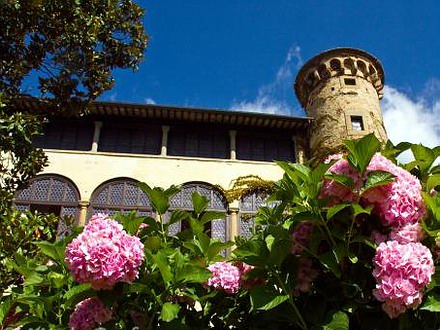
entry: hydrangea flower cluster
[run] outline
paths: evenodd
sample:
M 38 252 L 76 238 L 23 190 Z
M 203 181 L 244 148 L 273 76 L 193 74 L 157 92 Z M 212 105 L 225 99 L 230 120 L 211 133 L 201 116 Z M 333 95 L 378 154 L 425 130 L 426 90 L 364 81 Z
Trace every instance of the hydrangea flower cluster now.
M 75 281 L 79 283 L 90 283 L 93 289 L 111 289 L 117 282 L 132 282 L 137 278 L 139 268 L 144 258 L 143 245 L 138 237 L 128 235 L 123 229 L 122 225 L 116 221 L 111 219 L 105 214 L 99 214 L 92 217 L 91 221 L 86 225 L 82 233 L 75 238 L 66 248 L 66 261 Z
M 417 242 L 421 241 L 423 235 L 421 225 L 418 223 L 410 224 L 412 223 L 398 227 L 392 228 L 392 230 L 389 235 L 389 239 L 392 240 L 396 241 L 401 244 L 405 244 L 413 242 Z
M 366 176 L 373 171 L 387 171 L 395 176 L 393 182 L 370 189 L 361 196 L 360 202 L 366 205 L 372 205 L 376 214 L 380 217 L 382 226 L 389 228 L 389 234 L 384 234 L 379 230 L 373 230 L 372 239 L 379 245 L 373 261 L 374 265 L 373 275 L 377 282 L 376 288 L 373 293 L 377 300 L 384 302 L 382 306 L 390 318 L 395 318 L 409 308 L 415 307 L 421 303 L 423 290 L 430 281 L 434 270 L 432 255 L 428 248 L 421 244 L 422 230 L 419 222 L 426 213 L 421 194 L 421 185 L 418 179 L 377 152 L 372 158 L 366 170 Z M 336 203 L 340 201 L 354 201 L 356 196 L 350 189 L 332 180 L 324 180 L 321 197 L 329 199 L 330 203 Z M 353 181 L 356 188 L 360 188 L 366 178 L 360 178 L 358 174 L 341 155 L 334 155 L 329 159 L 337 159 L 336 163 L 330 167 L 329 172 L 349 176 Z
M 309 258 L 303 258 L 305 257 L 301 258 L 300 257 L 297 278 L 297 282 L 294 289 L 293 294 L 298 297 L 300 293 L 305 293 L 310 291 L 313 280 L 318 276 L 318 272 L 313 266 L 313 261 Z
M 254 277 L 247 279 L 246 275 L 254 269 L 254 267 L 243 262 L 236 262 L 232 263 L 224 261 L 217 262 L 209 266 L 208 269 L 212 274 L 205 284 L 205 286 L 210 286 L 230 294 L 235 294 L 239 289 L 242 286 L 246 288 L 250 288 L 264 283 L 264 279 L 258 277 Z
M 333 180 L 324 180 L 321 191 L 320 197 L 329 199 L 329 203 L 333 205 L 339 202 L 346 201 L 355 201 L 355 197 L 351 190 L 345 186 Z M 347 160 L 343 159 L 343 154 L 336 154 L 328 157 L 324 162 L 328 163 L 334 160 L 338 160 L 328 169 L 328 173 L 341 174 L 345 175 L 351 178 L 356 184 L 359 180 L 359 176 L 355 169 L 350 166 Z
M 368 202 L 375 206 L 375 212 L 381 216 L 382 222 L 385 226 L 399 227 L 404 225 L 417 223 L 425 215 L 425 210 L 421 194 L 421 185 L 418 179 L 407 171 L 391 162 L 391 161 L 378 153 L 373 156 L 366 172 L 381 170 L 389 172 L 395 176 L 395 180 L 390 184 L 371 189 L 363 198 Z
M 425 210 L 421 195 L 421 185 L 418 179 L 377 152 L 372 158 L 366 170 L 366 175 L 373 171 L 387 171 L 395 176 L 394 181 L 388 184 L 371 189 L 362 195 L 361 201 L 366 204 L 374 206 L 374 212 L 380 216 L 384 226 L 400 227 L 404 225 L 417 223 L 425 214 Z M 321 197 L 330 199 L 333 204 L 339 201 L 355 201 L 355 195 L 346 187 L 332 180 L 325 180 L 321 192 Z M 330 173 L 341 174 L 348 176 L 354 181 L 356 188 L 360 185 L 365 178 L 359 178 L 358 174 L 341 155 L 334 155 L 330 159 L 340 159 L 328 169 Z
M 308 221 L 305 221 L 301 222 L 296 225 L 292 234 L 292 239 L 293 243 L 291 249 L 291 253 L 295 255 L 300 255 L 303 251 L 303 247 L 307 245 L 309 242 L 310 235 L 313 229 L 313 223 Z
M 241 282 L 241 278 L 242 274 L 239 268 L 231 263 L 224 261 L 220 261 L 222 262 L 217 262 L 209 266 L 208 269 L 213 275 L 206 281 L 206 286 L 210 286 L 215 288 L 215 289 L 224 291 L 230 294 L 235 294 L 239 290 Z
M 254 268 L 254 266 L 249 265 L 243 262 L 235 262 L 234 264 L 239 270 L 241 274 L 241 286 L 246 289 L 251 289 L 257 286 L 262 285 L 267 281 L 263 278 L 256 276 L 249 277 L 247 276 Z
M 90 330 L 95 329 L 96 326 L 104 323 L 108 321 L 112 318 L 112 311 L 104 306 L 104 305 L 97 297 L 93 297 L 84 300 L 77 304 L 75 309 L 73 313 L 71 314 L 69 324 L 70 329 L 75 330 Z
M 374 296 L 380 301 L 384 301 L 383 308 L 390 318 L 394 318 L 398 316 L 408 308 L 413 308 L 420 304 L 422 299 L 422 291 L 429 283 L 434 272 L 434 264 L 430 250 L 419 242 L 413 242 L 402 244 L 394 240 L 380 244 L 373 260 L 374 266 L 373 275 L 376 279 L 377 283 L 376 288 L 373 292 Z

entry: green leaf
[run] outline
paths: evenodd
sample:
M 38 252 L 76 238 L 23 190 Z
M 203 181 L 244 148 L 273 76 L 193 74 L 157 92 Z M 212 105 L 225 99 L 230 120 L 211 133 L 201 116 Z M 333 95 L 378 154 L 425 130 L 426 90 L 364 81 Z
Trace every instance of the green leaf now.
M 252 310 L 268 310 L 272 309 L 286 301 L 290 297 L 287 295 L 282 295 L 276 291 L 273 287 L 269 286 L 259 286 L 251 291 L 250 295 Z
M 438 294 L 429 293 L 425 302 L 420 309 L 422 310 L 426 310 L 432 312 L 440 312 L 440 295 Z
M 350 204 L 348 203 L 340 203 L 342 204 L 338 204 L 328 209 L 326 216 L 327 221 L 328 220 L 331 219 L 335 215 L 344 209 L 350 206 Z
M 380 141 L 376 138 L 374 134 L 369 134 L 358 140 L 348 140 L 344 141 L 344 143 L 350 153 L 347 157 L 347 159 L 352 166 L 357 169 L 360 174 L 363 174 L 365 171 L 375 153 L 379 150 L 380 146 Z
M 359 260 L 355 253 L 351 252 L 350 252 L 348 256 L 349 260 L 354 264 L 356 264 Z
M 352 179 L 352 178 L 347 175 L 341 174 L 331 173 L 327 173 L 329 174 L 325 174 L 324 177 L 329 180 L 332 180 L 344 186 L 350 190 L 353 190 L 355 185 L 353 180 Z
M 164 191 L 165 195 L 169 198 L 170 198 L 180 191 L 181 191 L 181 187 L 180 186 L 172 185 Z
M 168 224 L 169 225 L 183 221 L 189 219 L 190 215 L 187 211 L 181 210 L 173 210 L 171 213 L 170 218 Z
M 45 278 L 42 276 L 37 272 L 30 272 L 25 276 L 25 280 L 24 285 L 27 286 L 38 285 L 42 284 L 46 284 Z
M 7 315 L 8 315 L 9 311 L 13 305 L 13 301 L 11 296 L 7 296 L 7 297 L 0 299 L 1 304 L 0 305 L 0 326 L 3 322 L 3 321 Z
M 208 211 L 204 213 L 203 214 L 199 221 L 201 224 L 205 224 L 206 223 L 214 220 L 218 220 L 225 219 L 225 214 L 224 212 L 214 211 Z
M 351 206 L 354 218 L 360 214 L 365 214 L 369 215 L 370 214 L 374 207 L 371 205 L 370 205 L 365 208 L 360 205 L 361 204 L 356 203 L 352 203 Z
M 414 156 L 418 166 L 420 169 L 422 173 L 427 173 L 427 172 L 432 165 L 435 160 L 436 160 L 437 156 L 433 150 L 429 148 L 422 145 L 417 145 L 413 144 L 411 147 L 411 150 Z
M 66 300 L 64 304 L 66 308 L 69 308 L 74 306 L 81 301 L 87 298 L 95 295 L 95 291 L 92 289 L 90 284 L 79 284 L 81 285 L 76 285 L 69 289 L 64 295 L 64 299 Z
M 168 261 L 167 256 L 164 251 L 159 251 L 156 255 L 152 256 L 159 269 L 162 277 L 165 283 L 167 284 L 171 282 L 172 278 L 171 268 Z
M 284 171 L 287 175 L 293 182 L 298 183 L 300 180 L 300 178 L 305 179 L 309 177 L 311 172 L 311 170 L 306 166 L 302 164 L 294 164 L 286 162 L 280 161 L 276 161 L 276 162 Z
M 135 235 L 138 232 L 140 224 L 144 222 L 144 218 L 136 216 L 136 212 L 134 211 L 127 214 L 119 214 L 119 218 L 124 229 L 127 233 L 131 235 Z
M 195 265 L 190 264 L 186 264 L 183 268 L 177 270 L 176 273 L 176 281 L 180 282 L 182 281 L 186 282 L 199 283 L 203 283 L 207 281 L 211 276 L 211 272 L 204 267 L 202 267 Z
M 434 175 L 430 175 L 427 180 L 427 189 L 428 193 L 432 189 L 438 186 L 440 186 L 440 174 L 432 174 Z
M 232 242 L 213 242 L 209 247 L 206 254 L 209 261 L 213 259 L 218 256 L 219 256 L 220 251 L 224 250 L 234 245 L 234 243 Z
M 49 272 L 49 274 L 47 276 L 50 282 L 53 287 L 59 289 L 61 288 L 68 283 L 68 275 L 63 274 L 55 272 Z
M 163 304 L 161 314 L 161 319 L 166 322 L 169 322 L 176 318 L 177 318 L 178 314 L 180 310 L 180 305 L 171 303 L 169 302 L 167 302 Z
M 159 250 L 161 246 L 161 238 L 157 236 L 148 236 L 144 244 L 144 248 L 151 250 L 153 252 L 155 252 Z
M 422 191 L 421 193 L 424 201 L 427 206 L 432 212 L 437 221 L 440 221 L 440 195 L 438 194 L 431 196 L 425 192 Z
M 356 235 L 356 236 L 352 238 L 352 242 L 355 242 L 362 243 L 370 247 L 375 250 L 376 248 L 376 246 L 369 237 L 364 236 L 360 235 Z
M 136 294 L 145 293 L 149 293 L 151 290 L 150 286 L 142 283 L 138 283 L 134 282 L 136 283 L 132 283 L 128 286 L 126 286 L 126 288 L 124 291 L 124 293 L 138 293 Z
M 47 321 L 35 316 L 25 316 L 22 318 L 17 322 L 13 325 L 15 326 L 32 325 L 32 327 L 25 327 L 25 329 L 32 329 L 33 327 L 37 327 L 37 329 L 41 329 L 46 328 L 44 327 L 48 325 Z
M 208 198 L 202 195 L 197 192 L 193 192 L 191 198 L 192 196 L 192 204 L 193 202 L 194 211 L 197 216 L 197 217 L 205 211 L 209 204 L 209 202 L 210 202 Z
M 61 263 L 64 263 L 64 249 L 65 249 L 64 245 L 60 244 L 59 242 L 53 243 L 51 243 L 46 241 L 43 241 L 39 242 L 33 242 L 33 244 L 37 245 L 40 249 L 43 254 L 47 256 L 54 261 Z
M 433 174 L 440 174 L 440 165 L 435 165 L 437 166 L 433 166 L 430 170 L 430 173 Z
M 259 256 L 262 254 L 263 246 L 263 244 L 265 248 L 265 243 L 259 240 L 248 240 L 250 241 L 245 241 L 238 245 L 237 248 L 232 251 L 232 254 L 237 257 L 240 258 L 240 257 Z
M 266 245 L 269 251 L 273 250 L 272 249 L 272 246 L 275 241 L 275 237 L 271 235 L 267 235 L 265 239 Z
M 326 254 L 319 255 L 319 260 L 323 266 L 324 266 L 332 272 L 337 278 L 341 278 L 341 272 L 338 263 L 337 258 L 337 254 L 333 251 L 332 250 L 325 253 Z
M 335 246 L 333 251 L 336 258 L 337 263 L 340 263 L 347 255 L 346 246 L 344 242 L 340 241 L 339 241 L 337 245 Z
M 198 233 L 197 236 L 198 240 L 195 240 L 194 242 L 200 249 L 203 254 L 206 254 L 210 244 L 210 237 L 206 234 L 202 232 L 200 233 Z
M 160 188 L 151 188 L 148 184 L 141 182 L 137 184 L 147 195 L 151 204 L 151 205 L 155 212 L 161 215 L 165 214 L 167 212 L 169 204 L 169 197 L 167 194 L 167 192 Z
M 372 171 L 368 173 L 366 181 L 363 188 L 363 192 L 368 191 L 368 190 L 376 187 L 385 185 L 393 182 L 395 177 L 394 175 L 388 172 L 384 171 L 376 170 L 378 171 Z
M 288 239 L 276 239 L 273 245 L 268 258 L 266 262 L 272 265 L 279 266 L 280 266 L 283 261 L 286 257 L 288 255 L 290 255 L 291 245 L 292 247 L 292 242 L 290 238 Z
M 345 330 L 349 329 L 349 319 L 346 313 L 345 313 L 341 311 L 330 311 L 326 316 L 323 323 L 321 325 L 315 326 L 311 329 L 314 330 Z

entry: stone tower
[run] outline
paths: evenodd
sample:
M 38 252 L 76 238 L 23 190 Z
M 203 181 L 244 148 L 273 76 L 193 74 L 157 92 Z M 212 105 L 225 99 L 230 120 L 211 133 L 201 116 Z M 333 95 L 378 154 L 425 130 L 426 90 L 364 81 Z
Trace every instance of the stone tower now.
M 329 155 L 339 151 L 344 140 L 358 138 L 373 132 L 380 141 L 387 142 L 387 136 L 384 126 L 379 101 L 383 97 L 384 75 L 382 66 L 376 58 L 361 50 L 350 48 L 336 48 L 319 54 L 307 62 L 298 73 L 294 86 L 297 97 L 308 116 L 314 118 L 310 131 L 310 157 L 313 164 Z

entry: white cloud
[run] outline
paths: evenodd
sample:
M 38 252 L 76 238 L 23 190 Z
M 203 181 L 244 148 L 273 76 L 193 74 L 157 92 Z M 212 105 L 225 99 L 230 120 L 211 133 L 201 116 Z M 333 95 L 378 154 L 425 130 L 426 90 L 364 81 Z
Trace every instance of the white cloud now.
M 297 71 L 303 64 L 303 60 L 301 54 L 301 48 L 296 45 L 292 45 L 289 50 L 283 63 L 278 69 L 273 81 L 271 83 L 261 86 L 258 91 L 257 97 L 252 101 L 234 101 L 231 106 L 231 110 L 238 111 L 266 113 L 284 115 L 291 115 L 294 111 L 292 102 L 294 74 L 293 68 Z
M 258 97 L 254 101 L 248 102 L 243 101 L 238 103 L 234 103 L 231 107 L 231 110 L 245 112 L 261 112 L 271 114 L 286 115 L 290 114 L 291 110 L 287 104 L 283 101 L 279 101 L 274 99 L 269 95 L 259 94 Z
M 382 103 L 382 107 L 384 122 L 388 134 L 388 138 L 395 144 L 402 142 L 420 143 L 430 148 L 440 145 L 440 123 L 439 119 L 440 113 L 440 97 L 438 93 L 434 98 L 432 91 L 425 89 L 422 95 L 415 100 L 404 93 L 390 86 L 386 86 L 384 92 L 384 97 Z M 398 158 L 405 163 L 413 159 L 411 153 L 407 151 Z M 426 85 L 431 89 L 432 85 Z
M 157 103 L 151 98 L 145 98 L 144 101 L 144 103 L 153 105 Z
M 440 145 L 440 123 L 439 119 L 440 111 L 440 96 L 433 102 L 428 102 L 424 97 L 414 100 L 402 92 L 390 86 L 386 86 L 384 92 L 384 97 L 382 103 L 382 108 L 385 126 L 390 140 L 395 144 L 402 142 L 421 143 L 429 147 Z

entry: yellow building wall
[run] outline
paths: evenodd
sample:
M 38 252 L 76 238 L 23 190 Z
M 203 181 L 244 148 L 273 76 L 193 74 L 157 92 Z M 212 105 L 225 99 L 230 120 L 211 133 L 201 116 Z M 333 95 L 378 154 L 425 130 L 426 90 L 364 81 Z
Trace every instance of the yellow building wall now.
M 163 156 L 139 155 L 114 153 L 70 151 L 60 150 L 44 150 L 49 160 L 49 165 L 44 169 L 43 174 L 56 174 L 64 176 L 71 180 L 77 186 L 81 198 L 78 225 L 85 225 L 87 210 L 92 193 L 103 183 L 109 180 L 123 177 L 135 179 L 146 183 L 153 187 L 159 187 L 166 188 L 172 185 L 181 184 L 189 182 L 203 182 L 219 186 L 225 189 L 230 188 L 233 180 L 241 176 L 256 175 L 263 179 L 276 181 L 282 177 L 283 171 L 275 163 L 254 161 L 232 160 Z M 238 221 L 238 200 L 229 204 L 229 237 L 233 237 L 239 234 Z
M 225 189 L 230 188 L 232 181 L 240 176 L 255 175 L 267 180 L 279 180 L 282 176 L 283 172 L 275 163 L 265 162 L 234 160 L 226 160 L 199 158 L 124 154 L 50 150 L 45 150 L 49 160 L 49 164 L 42 173 L 63 175 L 73 181 L 79 190 L 81 199 L 88 201 L 94 190 L 101 184 L 111 179 L 122 177 L 126 177 L 145 182 L 151 186 L 167 188 L 173 184 L 182 184 L 187 182 L 198 181 L 220 186 Z

